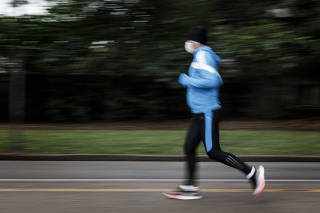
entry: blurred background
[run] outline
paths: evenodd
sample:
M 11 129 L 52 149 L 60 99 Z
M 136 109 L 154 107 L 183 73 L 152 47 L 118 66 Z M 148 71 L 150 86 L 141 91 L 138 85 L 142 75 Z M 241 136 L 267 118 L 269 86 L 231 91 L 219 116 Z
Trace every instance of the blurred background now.
M 237 129 L 243 127 L 243 122 L 255 121 L 247 124 L 251 127 L 262 125 L 258 121 L 279 122 L 268 129 L 280 129 L 296 124 L 303 129 L 319 130 L 320 106 L 320 76 L 318 69 L 320 62 L 320 2 L 315 0 L 267 0 L 263 1 L 249 0 L 234 1 L 228 0 L 204 0 L 194 1 L 188 0 L 162 1 L 142 0 L 0 0 L 0 106 L 1 138 L 0 149 L 4 152 L 22 149 L 33 152 L 66 153 L 80 152 L 107 153 L 163 153 L 155 150 L 164 141 L 178 143 L 175 153 L 182 153 L 179 148 L 184 138 L 185 131 L 157 133 L 135 132 L 138 142 L 146 141 L 129 150 L 115 151 L 113 146 L 100 148 L 107 145 L 106 140 L 128 143 L 134 137 L 132 132 L 126 134 L 109 131 L 100 132 L 102 138 L 93 138 L 98 134 L 81 131 L 73 134 L 64 132 L 27 131 L 23 140 L 21 123 L 37 124 L 40 129 L 43 124 L 83 124 L 91 126 L 83 129 L 95 129 L 92 125 L 122 123 L 114 128 L 119 129 L 127 123 L 144 124 L 140 129 L 148 129 L 162 121 L 171 121 L 163 124 L 160 129 L 185 129 L 190 115 L 185 99 L 185 90 L 177 82 L 178 74 L 186 72 L 193 56 L 185 52 L 184 47 L 187 32 L 195 25 L 204 25 L 208 32 L 208 44 L 223 60 L 218 68 L 225 82 L 221 90 L 221 101 L 224 108 L 224 116 L 226 120 L 238 122 L 227 123 Z M 284 151 L 273 145 L 278 144 L 280 136 L 276 135 L 274 140 L 265 139 L 266 146 L 260 150 L 238 150 L 235 143 L 230 143 L 235 152 L 247 154 L 268 154 L 272 153 L 289 154 L 319 154 L 319 132 L 277 132 L 281 136 L 289 134 L 285 141 L 291 144 L 297 139 L 296 150 Z M 243 132 L 243 141 L 262 139 L 265 133 Z M 222 137 L 228 147 L 228 141 L 241 140 L 238 134 L 225 131 Z M 305 141 L 307 137 L 312 137 L 313 145 L 304 153 L 301 149 L 300 141 Z M 89 141 L 98 143 L 97 150 L 81 150 Z M 157 138 L 160 142 L 141 152 L 138 147 L 145 147 Z M 50 148 L 59 146 L 57 141 L 65 143 L 60 150 Z M 162 136 L 171 134 L 172 138 L 160 138 Z M 113 129 L 109 125 L 98 129 Z M 273 152 L 266 151 L 268 145 Z M 10 135 L 10 128 L 16 132 Z M 74 126 L 69 129 L 82 129 Z M 78 145 L 82 139 L 84 144 Z M 22 146 L 22 141 L 28 145 Z

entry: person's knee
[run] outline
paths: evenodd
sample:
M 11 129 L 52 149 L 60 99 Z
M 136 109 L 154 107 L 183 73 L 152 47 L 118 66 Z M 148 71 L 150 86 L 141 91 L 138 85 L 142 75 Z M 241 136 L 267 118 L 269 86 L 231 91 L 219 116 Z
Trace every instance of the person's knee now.
M 208 152 L 207 153 L 208 157 L 213 160 L 216 160 L 216 157 L 217 153 L 215 151 L 211 150 Z
M 184 146 L 184 153 L 187 155 L 194 155 L 195 154 L 195 150 L 192 146 L 188 145 L 188 144 L 187 142 Z
M 215 160 L 220 162 L 223 161 L 223 152 L 219 151 L 212 150 L 208 152 L 207 151 L 207 155 L 208 155 L 210 159 Z

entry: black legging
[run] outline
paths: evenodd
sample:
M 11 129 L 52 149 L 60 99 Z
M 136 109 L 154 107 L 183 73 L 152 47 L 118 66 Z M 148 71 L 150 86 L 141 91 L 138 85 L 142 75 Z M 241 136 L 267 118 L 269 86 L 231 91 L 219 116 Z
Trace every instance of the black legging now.
M 197 163 L 196 154 L 196 149 L 202 139 L 206 148 L 207 154 L 210 158 L 210 159 L 218 161 L 223 163 L 229 166 L 238 169 L 247 175 L 251 172 L 251 167 L 242 161 L 234 155 L 230 153 L 224 152 L 221 149 L 219 139 L 219 123 L 221 119 L 222 110 L 220 109 L 212 111 L 212 149 L 208 152 L 205 141 L 205 114 L 194 114 L 191 120 L 191 124 L 188 131 L 184 147 L 185 154 L 187 166 L 187 176 L 186 180 L 188 185 L 193 185 L 195 179 L 196 161 Z

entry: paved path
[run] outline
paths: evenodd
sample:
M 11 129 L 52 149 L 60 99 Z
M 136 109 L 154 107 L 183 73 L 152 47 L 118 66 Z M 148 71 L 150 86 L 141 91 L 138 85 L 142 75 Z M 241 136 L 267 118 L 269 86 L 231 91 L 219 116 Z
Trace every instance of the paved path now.
M 319 212 L 320 204 L 320 163 L 263 163 L 266 169 L 267 185 L 265 192 L 260 197 L 253 197 L 248 184 L 241 173 L 218 163 L 210 163 L 204 162 L 200 164 L 201 187 L 205 198 L 194 201 L 179 201 L 166 199 L 161 195 L 162 191 L 170 190 L 180 183 L 183 173 L 184 164 L 178 162 L 68 162 L 0 161 L 0 212 L 6 213 L 17 212 L 46 212 L 75 212 L 79 213 L 90 212 L 150 212 L 154 213 L 163 212 L 214 212 L 288 212 L 292 213 L 299 212 Z

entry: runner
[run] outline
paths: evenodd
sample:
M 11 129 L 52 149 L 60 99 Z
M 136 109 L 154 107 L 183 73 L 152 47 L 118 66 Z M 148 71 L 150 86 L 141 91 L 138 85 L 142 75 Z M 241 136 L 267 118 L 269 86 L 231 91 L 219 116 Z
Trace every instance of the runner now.
M 189 75 L 185 74 L 181 74 L 178 80 L 181 85 L 187 89 L 187 101 L 188 105 L 191 109 L 193 115 L 184 146 L 186 160 L 187 176 L 184 184 L 179 186 L 179 191 L 164 194 L 169 198 L 182 199 L 199 199 L 202 197 L 198 192 L 199 188 L 195 180 L 196 164 L 196 149 L 202 139 L 207 153 L 210 159 L 218 161 L 226 165 L 242 171 L 246 177 L 252 184 L 254 190 L 252 195 L 257 195 L 261 193 L 265 185 L 264 174 L 264 166 L 259 166 L 257 170 L 254 166 L 250 166 L 242 161 L 234 155 L 221 150 L 219 139 L 219 124 L 222 114 L 222 108 L 219 99 L 219 88 L 223 83 L 222 79 L 218 71 L 218 64 L 221 60 L 206 43 L 207 43 L 206 29 L 201 26 L 196 26 L 189 32 L 187 41 L 185 43 L 185 50 L 193 55 L 194 57 L 189 69 Z

